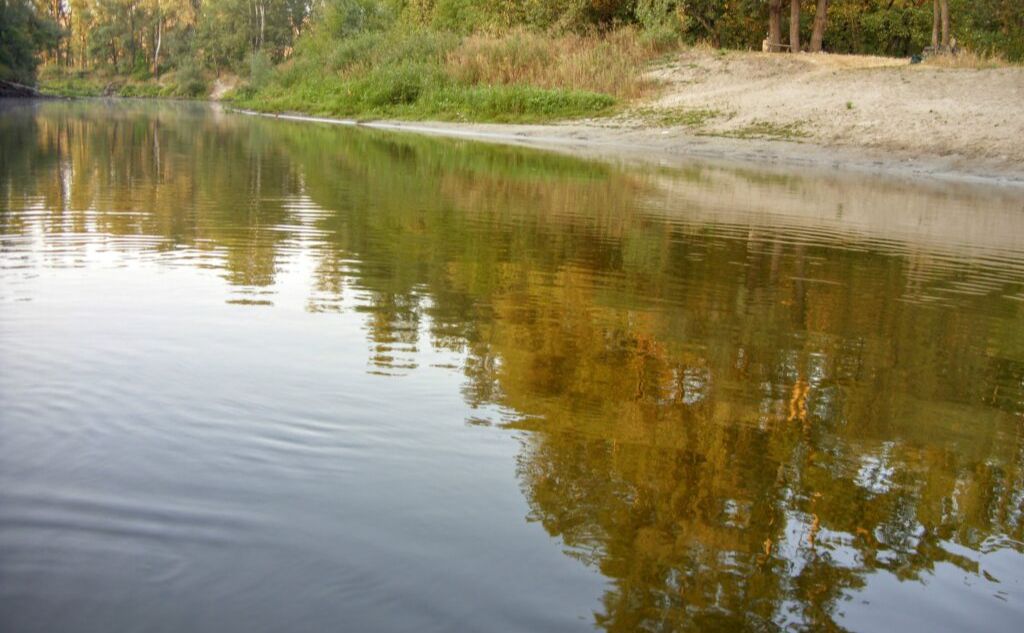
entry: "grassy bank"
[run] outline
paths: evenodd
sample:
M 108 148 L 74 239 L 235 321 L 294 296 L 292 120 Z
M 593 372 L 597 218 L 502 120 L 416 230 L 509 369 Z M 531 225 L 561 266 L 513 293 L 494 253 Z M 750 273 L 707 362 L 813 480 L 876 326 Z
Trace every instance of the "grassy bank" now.
M 192 68 L 188 68 L 169 73 L 158 79 L 145 77 L 130 78 L 109 74 L 73 70 L 49 65 L 40 73 L 38 87 L 43 94 L 64 97 L 92 97 L 107 96 L 163 98 L 198 98 L 206 96 L 208 83 L 199 71 Z
M 341 37 L 325 28 L 302 39 L 292 59 L 274 69 L 259 57 L 253 58 L 248 82 L 228 97 L 237 105 L 259 111 L 290 111 L 341 117 L 533 122 L 601 115 L 612 111 L 617 105 L 649 93 L 654 85 L 644 78 L 643 68 L 676 46 L 679 40 L 630 28 L 592 35 L 569 34 L 551 35 L 525 30 L 512 30 L 499 35 L 462 35 L 434 29 L 396 27 L 371 29 Z

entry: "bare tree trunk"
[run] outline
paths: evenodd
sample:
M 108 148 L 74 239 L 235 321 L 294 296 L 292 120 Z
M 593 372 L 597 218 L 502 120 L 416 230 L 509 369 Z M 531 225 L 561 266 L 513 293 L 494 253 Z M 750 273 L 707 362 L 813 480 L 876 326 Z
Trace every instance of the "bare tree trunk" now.
M 940 6 L 940 0 L 933 0 L 933 25 L 931 41 L 931 46 L 934 52 L 938 49 L 940 41 L 939 38 L 941 19 L 940 15 L 941 11 Z
M 128 16 L 129 18 L 129 58 L 127 72 L 131 74 L 136 61 L 136 49 L 134 11 L 134 6 L 133 4 L 129 6 Z
M 944 50 L 948 50 L 950 46 L 950 18 L 948 4 L 948 0 L 940 0 L 941 10 L 941 22 L 942 36 L 941 45 Z
M 69 2 L 65 16 L 66 18 L 66 24 L 67 36 L 65 40 L 65 48 L 64 63 L 65 67 L 70 67 L 72 60 L 72 40 L 71 35 L 72 15 L 73 9 Z
M 781 48 L 782 37 L 781 32 L 781 24 L 782 0 L 769 0 L 769 50 L 772 52 L 778 52 Z
M 155 78 L 159 79 L 159 60 L 162 41 L 162 17 L 158 13 L 156 28 L 156 39 L 153 63 L 153 74 Z
M 796 53 L 800 52 L 800 19 L 801 11 L 800 0 L 791 0 L 790 25 L 789 35 L 790 53 Z
M 827 26 L 827 15 L 829 0 L 817 0 L 816 9 L 810 47 L 810 52 L 822 52 L 824 34 Z
M 265 20 L 265 6 L 262 1 L 259 6 L 260 22 L 259 47 L 261 50 L 264 42 Z

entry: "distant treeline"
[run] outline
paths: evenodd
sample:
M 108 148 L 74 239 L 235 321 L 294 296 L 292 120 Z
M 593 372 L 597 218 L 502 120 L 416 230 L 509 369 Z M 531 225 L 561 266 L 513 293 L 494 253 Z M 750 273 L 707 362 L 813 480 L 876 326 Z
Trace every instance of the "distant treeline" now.
M 303 33 L 325 23 L 333 33 L 358 32 L 367 22 L 390 21 L 408 28 L 427 28 L 455 33 L 496 32 L 517 27 L 565 32 L 598 31 L 628 25 L 677 37 L 686 43 L 705 42 L 724 48 L 787 50 L 792 42 L 802 49 L 820 47 L 832 52 L 907 56 L 932 45 L 933 29 L 938 35 L 940 7 L 949 17 L 949 37 L 980 54 L 996 54 L 1011 60 L 1024 60 L 1024 0 L 675 0 L 0 0 L 0 78 L 32 83 L 38 63 L 145 79 L 173 70 L 247 73 L 256 54 L 275 65 L 289 58 Z

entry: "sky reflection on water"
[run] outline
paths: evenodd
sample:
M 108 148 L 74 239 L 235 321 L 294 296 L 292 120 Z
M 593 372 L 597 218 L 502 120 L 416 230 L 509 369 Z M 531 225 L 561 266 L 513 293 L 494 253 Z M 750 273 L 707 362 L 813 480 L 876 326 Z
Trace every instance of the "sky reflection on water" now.
M 697 164 L 680 170 L 626 168 L 526 150 L 241 117 L 200 106 L 96 101 L 5 106 L 0 115 L 0 619 L 11 630 L 591 630 L 1014 630 L 1024 615 L 1024 204 L 1020 191 L 901 183 L 841 175 L 815 178 Z

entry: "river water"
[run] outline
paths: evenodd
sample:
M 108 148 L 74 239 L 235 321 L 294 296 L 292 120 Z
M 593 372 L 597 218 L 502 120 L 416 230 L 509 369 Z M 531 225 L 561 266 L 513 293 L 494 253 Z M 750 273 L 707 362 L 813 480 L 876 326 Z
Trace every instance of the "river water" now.
M 696 163 L 670 168 L 617 165 L 516 148 L 248 117 L 201 105 L 85 101 L 5 104 L 0 112 L 0 628 L 5 631 L 417 631 L 1016 631 L 1024 619 L 1024 194 L 1019 190 L 902 182 L 836 173 L 803 174 Z

